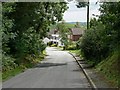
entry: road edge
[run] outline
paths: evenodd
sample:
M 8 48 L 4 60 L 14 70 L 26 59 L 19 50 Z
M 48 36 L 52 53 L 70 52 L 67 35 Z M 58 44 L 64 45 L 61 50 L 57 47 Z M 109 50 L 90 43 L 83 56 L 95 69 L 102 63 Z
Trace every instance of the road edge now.
M 70 52 L 68 52 L 69 54 L 73 56 L 73 57 L 76 61 L 79 66 L 82 70 L 86 77 L 88 81 L 91 85 L 93 90 L 98 90 L 95 84 L 88 74 L 86 70 L 84 69 L 83 68 L 83 67 L 78 61 L 76 57 Z

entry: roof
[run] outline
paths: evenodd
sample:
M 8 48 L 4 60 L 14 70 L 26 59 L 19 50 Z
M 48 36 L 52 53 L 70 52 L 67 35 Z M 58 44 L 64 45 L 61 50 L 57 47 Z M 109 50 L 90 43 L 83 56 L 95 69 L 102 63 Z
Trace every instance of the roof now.
M 59 33 L 57 29 L 53 29 L 55 30 L 51 30 L 47 33 L 52 34 L 58 34 Z
M 70 29 L 72 33 L 72 35 L 79 35 L 83 34 L 83 31 L 85 31 L 80 28 L 72 28 Z

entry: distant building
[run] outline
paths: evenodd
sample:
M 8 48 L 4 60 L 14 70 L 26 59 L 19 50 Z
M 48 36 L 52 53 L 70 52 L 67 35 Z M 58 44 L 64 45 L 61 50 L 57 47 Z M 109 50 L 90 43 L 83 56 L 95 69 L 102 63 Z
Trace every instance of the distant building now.
M 50 42 L 53 44 L 57 44 L 59 46 L 63 46 L 62 42 L 61 44 L 61 39 L 59 33 L 60 32 L 56 29 L 52 30 L 48 33 L 49 37 L 49 41 L 50 39 L 49 43 Z
M 59 35 L 59 31 L 56 29 L 53 30 L 52 29 L 49 33 L 49 37 L 50 41 L 54 44 L 57 44 L 57 46 L 60 38 Z
M 69 29 L 70 31 L 70 35 L 69 33 L 68 38 L 72 41 L 78 41 L 81 36 L 82 36 L 84 32 L 85 31 L 80 28 L 71 28 Z
M 43 39 L 43 42 L 47 45 L 50 41 L 50 39 L 46 37 Z

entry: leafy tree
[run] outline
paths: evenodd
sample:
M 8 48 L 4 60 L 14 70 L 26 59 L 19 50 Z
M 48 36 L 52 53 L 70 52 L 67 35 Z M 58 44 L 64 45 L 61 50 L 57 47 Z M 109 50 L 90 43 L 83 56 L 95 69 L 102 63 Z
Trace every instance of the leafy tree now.
M 62 22 L 57 24 L 57 28 L 59 31 L 61 39 L 61 42 L 64 43 L 65 47 L 64 45 L 64 49 L 66 49 L 68 45 L 68 34 L 69 32 L 67 27 L 66 26 L 64 21 L 62 21 Z
M 29 29 L 29 28 L 33 27 L 34 30 L 30 33 L 32 34 L 35 33 L 40 34 L 39 37 L 39 39 L 41 39 L 46 36 L 46 32 L 48 32 L 49 28 L 50 25 L 55 23 L 56 21 L 60 21 L 62 18 L 62 13 L 68 8 L 65 5 L 67 4 L 63 2 L 62 4 L 61 2 L 59 3 L 41 2 L 37 3 L 38 2 L 33 3 L 27 2 L 18 2 L 20 3 L 15 3 L 15 7 L 13 8 L 15 8 L 14 12 L 10 13 L 9 16 L 10 19 L 14 19 L 14 24 L 15 24 L 13 28 L 12 26 L 12 32 L 17 34 L 17 36 L 14 40 L 12 39 L 9 44 L 11 48 L 11 54 L 14 51 L 15 54 L 17 51 L 23 53 L 20 51 L 24 50 L 28 51 L 27 47 L 26 49 L 20 46 L 23 46 L 25 42 L 22 42 L 24 41 L 25 40 L 26 42 L 26 38 L 29 39 L 26 37 L 25 39 L 24 37 L 25 33 L 28 33 Z M 19 41 L 24 43 L 19 43 L 19 46 L 18 43 Z M 18 46 L 18 47 L 15 48 L 15 46 Z M 19 18 L 18 16 L 19 14 Z M 57 8 L 54 8 L 55 7 Z M 26 48 L 26 45 L 25 46 Z M 30 51 L 30 48 L 29 49 Z
M 108 2 L 104 2 L 101 6 L 100 10 L 101 12 L 101 14 L 98 19 L 99 20 L 95 19 L 95 18 L 90 21 L 90 30 L 85 32 L 85 33 L 82 40 L 81 44 L 81 48 L 82 54 L 87 60 L 93 61 L 93 65 L 95 65 L 102 61 L 104 59 L 108 57 L 111 52 L 112 52 L 120 46 L 120 41 L 118 33 L 119 33 L 119 27 L 120 21 L 119 23 L 120 17 L 120 13 L 119 15 L 120 9 L 119 11 L 120 3 L 120 2 L 116 2 L 112 3 Z
M 102 4 L 100 10 L 102 14 L 103 15 L 101 15 L 99 20 L 102 21 L 102 22 L 105 26 L 105 30 L 107 35 L 107 39 L 109 39 L 110 43 L 110 47 L 113 48 L 116 46 L 118 46 L 120 44 L 120 40 L 119 37 L 120 37 L 118 33 L 119 33 L 120 29 L 119 31 L 120 17 L 120 12 L 119 14 L 120 10 L 119 8 L 120 6 L 120 2 L 115 2 L 113 3 L 109 2 L 105 2 L 107 3 L 103 3 L 103 6 Z
M 9 19 L 8 17 L 8 13 L 14 12 L 12 11 L 15 10 L 11 7 L 14 6 L 14 3 L 2 3 L 3 5 L 2 10 L 3 8 L 2 13 L 2 26 L 1 30 L 2 34 L 2 71 L 6 71 L 16 67 L 18 65 L 14 63 L 15 59 L 11 56 L 7 54 L 10 54 L 10 48 L 8 44 L 10 41 L 10 39 L 14 39 L 16 35 L 14 34 L 16 33 L 11 32 L 12 30 L 13 24 L 13 20 Z
M 76 22 L 75 26 L 76 28 L 80 28 L 79 22 Z
M 24 62 L 25 58 L 29 56 L 39 56 L 45 48 L 46 47 L 44 43 L 42 41 L 43 37 L 45 37 L 46 36 L 50 26 L 55 23 L 62 20 L 63 13 L 67 10 L 67 6 L 65 2 L 55 2 L 57 3 L 49 2 L 16 2 L 12 3 L 6 2 L 1 4 L 3 5 L 3 8 L 2 12 L 3 18 L 3 29 L 2 27 L 3 35 L 3 51 L 6 56 L 5 57 L 8 55 L 8 57 L 11 56 L 15 58 L 16 58 L 14 62 L 18 64 Z M 4 59 L 7 60 L 9 59 Z

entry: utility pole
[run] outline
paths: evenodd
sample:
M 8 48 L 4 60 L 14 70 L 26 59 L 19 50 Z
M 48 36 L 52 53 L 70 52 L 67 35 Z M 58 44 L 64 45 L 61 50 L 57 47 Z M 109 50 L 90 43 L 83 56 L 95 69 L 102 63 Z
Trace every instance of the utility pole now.
M 89 29 L 89 2 L 88 0 L 87 9 L 87 29 Z

